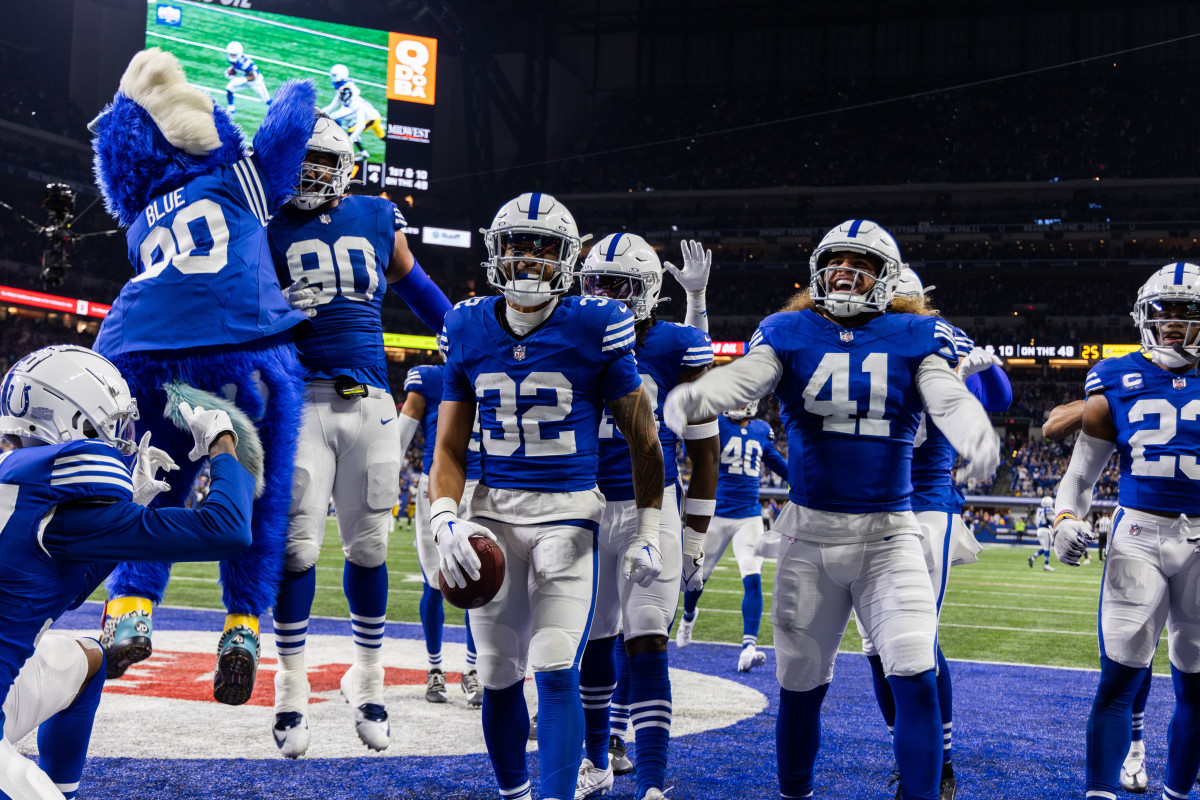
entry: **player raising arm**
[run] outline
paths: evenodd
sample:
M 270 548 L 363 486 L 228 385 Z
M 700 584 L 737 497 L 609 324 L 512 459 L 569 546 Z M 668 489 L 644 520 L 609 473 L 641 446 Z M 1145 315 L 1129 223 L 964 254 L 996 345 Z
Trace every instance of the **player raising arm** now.
M 776 751 L 781 793 L 787 799 L 813 794 L 813 771 L 819 739 L 819 713 L 851 608 L 877 648 L 896 701 L 895 749 L 904 798 L 938 798 L 943 744 L 935 677 L 936 606 L 910 498 L 912 446 L 922 409 L 979 476 L 989 476 L 999 462 L 999 441 L 984 410 L 949 366 L 957 360 L 951 327 L 938 317 L 886 313 L 903 264 L 894 238 L 874 222 L 853 219 L 828 232 L 812 255 L 810 289 L 760 325 L 747 356 L 670 392 L 664 414 L 672 429 L 775 392 L 788 438 L 789 502 L 774 524 L 785 538 L 775 577 L 772 616 L 776 633 L 777 673 L 781 688 Z
M 1119 507 L 1114 516 L 1099 613 L 1101 674 L 1087 732 L 1086 797 L 1115 797 L 1121 760 L 1131 743 L 1131 707 L 1149 672 L 1161 631 L 1166 624 L 1176 705 L 1169 731 L 1164 797 L 1186 798 L 1200 766 L 1200 728 L 1195 721 L 1200 713 L 1200 611 L 1195 600 L 1200 578 L 1199 537 L 1188 519 L 1200 513 L 1200 425 L 1196 424 L 1200 387 L 1194 368 L 1200 359 L 1200 266 L 1180 262 L 1162 267 L 1140 288 L 1132 315 L 1142 337 L 1142 351 L 1101 361 L 1087 374 L 1082 429 L 1057 494 L 1054 546 L 1060 562 L 1075 565 L 1084 554 L 1092 531 L 1086 520 L 1095 486 L 1114 448 L 1120 453 Z

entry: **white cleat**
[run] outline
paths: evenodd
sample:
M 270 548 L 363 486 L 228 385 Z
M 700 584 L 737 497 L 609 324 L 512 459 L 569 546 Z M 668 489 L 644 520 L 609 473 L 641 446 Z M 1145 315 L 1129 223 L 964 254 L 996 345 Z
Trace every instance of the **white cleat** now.
M 614 782 L 614 774 L 611 764 L 606 768 L 602 769 L 593 765 L 589 759 L 584 758 L 579 769 L 575 794 L 575 800 L 582 800 L 586 798 L 606 795 L 611 789 Z
M 1043 570 L 1048 572 L 1052 572 L 1056 571 L 1055 568 L 1054 568 L 1047 563 L 1048 564 L 1044 564 Z
M 285 757 L 294 759 L 304 755 L 310 743 L 310 733 L 307 718 L 305 713 L 309 695 L 309 684 L 304 670 L 281 670 L 275 674 L 275 713 L 272 733 L 276 746 Z
M 382 667 L 366 669 L 353 664 L 343 676 L 340 682 L 340 689 L 343 696 L 355 709 L 355 730 L 361 741 L 370 749 L 380 751 L 387 749 L 390 743 L 390 723 L 386 709 L 383 704 L 383 677 L 384 671 Z
M 693 629 L 698 613 L 698 608 L 696 614 L 690 622 L 681 616 L 676 634 L 676 643 L 679 648 L 683 648 L 687 646 L 691 643 Z
M 1121 786 L 1125 791 L 1133 793 L 1146 793 L 1148 788 L 1148 778 L 1145 768 L 1145 749 L 1144 740 L 1133 741 L 1121 769 L 1119 781 Z
M 650 788 L 647 792 L 640 800 L 668 800 L 664 791 L 654 788 Z
M 756 667 L 762 666 L 765 662 L 766 658 L 765 653 L 758 651 L 754 645 L 750 645 L 743 648 L 739 654 L 738 667 L 738 672 L 747 672 Z

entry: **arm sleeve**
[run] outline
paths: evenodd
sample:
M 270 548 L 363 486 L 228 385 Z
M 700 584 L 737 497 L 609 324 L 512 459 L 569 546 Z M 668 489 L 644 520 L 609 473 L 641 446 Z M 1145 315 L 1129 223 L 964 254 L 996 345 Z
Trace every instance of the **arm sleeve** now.
M 222 560 L 237 554 L 251 544 L 250 518 L 254 486 L 254 478 L 231 455 L 219 455 L 211 461 L 212 484 L 206 501 L 197 509 L 171 508 L 147 508 L 128 501 L 100 505 L 61 504 L 44 533 L 43 544 L 52 557 L 66 561 L 88 562 L 135 561 L 158 562 Z
M 1070 510 L 1080 519 L 1085 519 L 1091 507 L 1093 489 L 1115 447 L 1115 443 L 1091 436 L 1081 431 L 1076 442 L 1070 462 L 1060 482 L 1055 503 L 1056 511 Z
M 687 293 L 687 308 L 684 323 L 707 333 L 709 324 L 703 290 L 701 291 L 698 298 L 694 301 L 692 293 Z
M 724 366 L 717 367 L 707 372 L 695 381 L 682 385 L 694 399 L 693 407 L 687 409 L 688 419 L 703 419 L 759 399 L 774 390 L 782 374 L 782 363 L 773 349 L 767 344 L 758 344 L 745 356 Z
M 917 371 L 916 382 L 930 421 L 937 425 L 957 452 L 971 462 L 989 448 L 996 446 L 996 435 L 987 414 L 979 402 L 953 370 L 941 354 L 931 354 L 922 361 Z
M 408 416 L 402 412 L 398 414 L 398 419 L 400 443 L 400 453 L 402 458 L 406 454 L 420 424 L 420 420 Z
M 787 462 L 775 447 L 770 441 L 764 442 L 763 463 L 774 473 L 786 479 L 788 473 Z
M 965 382 L 967 387 L 989 413 L 1000 413 L 1006 411 L 1012 402 L 1012 388 L 1008 376 L 1000 367 L 993 365 L 987 369 L 967 378 Z

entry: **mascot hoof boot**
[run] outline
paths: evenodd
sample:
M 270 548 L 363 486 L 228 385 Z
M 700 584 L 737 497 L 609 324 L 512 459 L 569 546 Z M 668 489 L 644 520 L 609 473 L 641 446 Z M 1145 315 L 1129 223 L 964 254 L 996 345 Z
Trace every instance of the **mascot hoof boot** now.
M 259 634 L 255 626 L 240 624 L 226 629 L 219 644 L 216 670 L 214 676 L 214 698 L 219 702 L 229 705 L 241 705 L 249 700 L 253 691 L 260 652 Z
M 105 652 L 106 664 L 106 679 L 110 680 L 120 678 L 130 666 L 146 659 L 152 654 L 151 634 L 152 636 L 151 603 L 150 599 L 135 597 L 124 597 L 111 600 L 106 604 L 100 642 Z

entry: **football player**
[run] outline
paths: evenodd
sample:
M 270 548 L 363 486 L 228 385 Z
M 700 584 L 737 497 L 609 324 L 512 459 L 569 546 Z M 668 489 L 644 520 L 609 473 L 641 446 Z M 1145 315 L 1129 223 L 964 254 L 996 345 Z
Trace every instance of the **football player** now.
M 350 79 L 348 67 L 341 64 L 334 64 L 330 71 L 330 80 L 334 87 L 334 99 L 322 111 L 340 124 L 345 120 L 350 120 L 349 134 L 357 151 L 356 160 L 365 160 L 370 158 L 370 154 L 361 141 L 362 134 L 369 130 L 380 139 L 386 137 L 379 111 L 363 97 L 355 82 Z
M 389 746 L 390 726 L 383 700 L 383 668 L 380 659 L 388 596 L 387 543 L 400 466 L 399 437 L 395 404 L 389 392 L 381 322 L 382 301 L 389 288 L 402 297 L 431 329 L 437 330 L 451 303 L 418 265 L 401 230 L 407 223 L 390 200 L 346 194 L 353 168 L 353 151 L 346 134 L 331 118 L 319 117 L 309 140 L 296 194 L 267 227 L 271 257 L 290 304 L 311 316 L 311 328 L 295 339 L 309 400 L 297 450 L 283 578 L 274 607 L 274 626 L 280 666 L 276 674 L 274 738 L 283 755 L 294 759 L 304 753 L 310 741 L 306 713 L 309 689 L 304 666 L 304 644 L 316 583 L 315 566 L 324 536 L 327 507 L 331 494 L 336 504 L 338 530 L 345 559 L 343 585 L 350 609 L 355 661 L 340 681 L 343 694 L 355 709 L 356 732 L 369 749 L 382 750 Z
M 600 424 L 600 456 L 597 483 L 606 500 L 599 533 L 596 608 L 579 675 L 586 728 L 586 757 L 581 764 L 575 795 L 576 799 L 604 793 L 613 785 L 614 767 L 610 762 L 610 703 L 617 679 L 614 649 L 622 631 L 629 679 L 627 704 L 638 745 L 637 798 L 658 797 L 667 786 L 665 778 L 672 710 L 667 651 L 669 629 L 675 615 L 681 586 L 694 590 L 702 585 L 704 566 L 702 543 L 713 511 L 717 480 L 718 437 L 715 419 L 688 426 L 683 436 L 693 467 L 686 503 L 686 522 L 679 517 L 677 450 L 678 440 L 670 430 L 659 430 L 665 468 L 664 498 L 656 549 L 664 556 L 661 574 L 646 587 L 630 579 L 621 572 L 624 553 L 639 534 L 635 481 L 630 471 L 630 449 L 608 413 Z M 658 426 L 666 393 L 678 383 L 694 380 L 713 364 L 712 339 L 695 327 L 656 320 L 655 311 L 663 283 L 663 269 L 653 248 L 639 235 L 620 233 L 607 236 L 591 249 L 580 272 L 583 296 L 621 302 L 632 312 L 635 322 L 637 367 Z
M 763 533 L 762 506 L 759 497 L 760 480 L 764 466 L 779 475 L 787 476 L 787 463 L 773 445 L 773 433 L 767 421 L 752 419 L 757 412 L 757 400 L 744 406 L 726 411 L 719 420 L 720 458 L 715 515 L 704 538 L 705 567 L 703 579 L 706 583 L 731 541 L 743 584 L 743 638 L 738 660 L 738 670 L 743 672 L 762 665 L 766 657 L 756 647 L 763 606 L 761 574 L 764 559 L 754 551 Z M 684 610 L 676 635 L 677 646 L 683 648 L 690 644 L 702 587 L 684 593 Z
M 1044 556 L 1044 571 L 1052 571 L 1056 570 L 1049 563 L 1051 548 L 1051 535 L 1054 511 L 1054 499 L 1048 495 L 1041 498 L 1040 506 L 1034 510 L 1034 524 L 1038 538 L 1039 548 L 1028 560 L 1028 564 L 1031 569 L 1039 556 Z
M 1195 601 L 1200 572 L 1199 537 L 1188 520 L 1200 512 L 1199 480 L 1200 430 L 1194 421 L 1200 402 L 1200 381 L 1194 371 L 1200 355 L 1200 266 L 1181 262 L 1163 266 L 1140 288 L 1132 315 L 1142 339 L 1142 351 L 1100 361 L 1087 375 L 1081 431 L 1056 496 L 1054 547 L 1060 562 L 1074 566 L 1084 554 L 1093 532 L 1085 521 L 1094 488 L 1114 448 L 1120 453 L 1119 503 L 1104 572 L 1099 613 L 1101 672 L 1087 734 L 1087 797 L 1115 797 L 1122 760 L 1130 745 L 1132 706 L 1150 668 L 1161 631 L 1166 625 L 1176 706 L 1168 734 L 1168 754 L 1163 797 L 1185 799 L 1200 767 L 1200 730 L 1195 721 L 1200 713 L 1200 616 Z
M 894 238 L 876 222 L 850 219 L 828 232 L 812 254 L 810 288 L 760 324 L 747 355 L 669 393 L 664 417 L 673 430 L 682 430 L 688 421 L 733 408 L 775 391 L 788 437 L 789 502 L 774 523 L 784 539 L 774 584 L 772 617 L 776 634 L 777 675 L 781 687 L 777 734 L 777 764 L 783 798 L 802 798 L 813 794 L 813 771 L 819 740 L 819 711 L 832 676 L 835 656 L 852 609 L 879 651 L 897 705 L 894 744 L 904 798 L 938 798 L 943 744 L 935 674 L 936 604 L 921 544 L 921 529 L 911 509 L 910 457 L 922 409 L 968 463 L 969 475 L 989 476 L 999 462 L 999 441 L 983 408 L 949 366 L 957 361 L 952 327 L 937 317 L 887 312 L 903 264 Z
M 579 690 L 579 665 L 595 606 L 597 539 L 604 500 L 596 485 L 599 425 L 605 403 L 630 448 L 636 509 L 636 531 L 622 556 L 621 575 L 647 590 L 663 570 L 664 554 L 659 549 L 664 477 L 663 455 L 655 429 L 653 397 L 637 373 L 634 316 L 622 303 L 603 298 L 567 296 L 582 242 L 571 214 L 557 199 L 543 193 L 525 193 L 503 205 L 485 234 L 488 281 L 503 297 L 476 297 L 458 304 L 447 316 L 441 344 L 447 364 L 431 475 L 432 519 L 444 579 L 458 587 L 479 578 L 480 561 L 468 538 L 482 535 L 497 541 L 505 556 L 506 576 L 495 598 L 471 615 L 484 691 L 483 726 L 489 754 L 503 798 L 525 800 L 530 797 L 525 751 L 529 720 L 522 687 L 528 665 L 534 672 L 539 700 L 538 725 L 541 799 L 565 800 L 574 797 L 585 728 Z M 457 516 L 465 482 L 466 455 L 477 407 L 482 431 L 482 477 L 470 501 L 470 522 Z
M 225 412 L 180 407 L 195 440 L 190 458 L 210 457 L 212 481 L 209 497 L 196 509 L 144 507 L 169 485 L 156 477 L 157 470 L 177 468 L 165 452 L 149 446 L 149 433 L 138 444 L 130 436 L 139 411 L 127 384 L 112 364 L 91 350 L 74 346 L 52 346 L 30 353 L 9 370 L 0 389 L 0 430 L 15 448 L 0 457 L 0 498 L 4 511 L 0 534 L 0 622 L 5 633 L 0 648 L 0 723 L 0 796 L 14 800 L 60 800 L 77 796 L 94 718 L 105 680 L 105 654 L 96 639 L 75 639 L 46 628 L 66 611 L 78 607 L 100 584 L 118 559 L 136 557 L 145 561 L 205 561 L 232 556 L 249 546 L 253 477 L 237 462 L 232 424 Z M 38 727 L 38 762 L 27 759 L 13 745 Z M 131 470 L 126 457 L 137 454 Z
M 429 494 L 429 473 L 432 466 L 439 406 L 441 401 L 444 367 L 439 365 L 424 365 L 409 369 L 404 387 L 407 393 L 399 418 L 401 427 L 401 454 L 406 453 L 418 426 L 423 427 L 424 445 L 421 474 L 418 481 L 414 529 L 415 543 L 424 584 L 419 610 L 426 646 L 428 661 L 426 700 L 432 703 L 445 703 L 448 699 L 445 674 L 442 668 L 441 642 L 445 616 L 439 578 L 439 555 L 430 525 Z M 466 666 L 463 671 L 460 684 L 469 706 L 482 706 L 482 689 L 476 668 L 477 657 L 468 612 L 466 616 L 467 636 Z M 459 512 L 460 518 L 470 518 L 467 504 L 481 473 L 478 435 L 473 433 L 467 456 L 466 486 Z
M 249 85 L 261 101 L 266 105 L 270 105 L 271 97 L 261 73 L 252 59 L 245 53 L 242 45 L 236 41 L 230 41 L 226 49 L 229 65 L 224 73 L 229 80 L 226 86 L 227 105 L 225 110 L 231 115 L 236 114 L 235 93 L 244 86 Z

